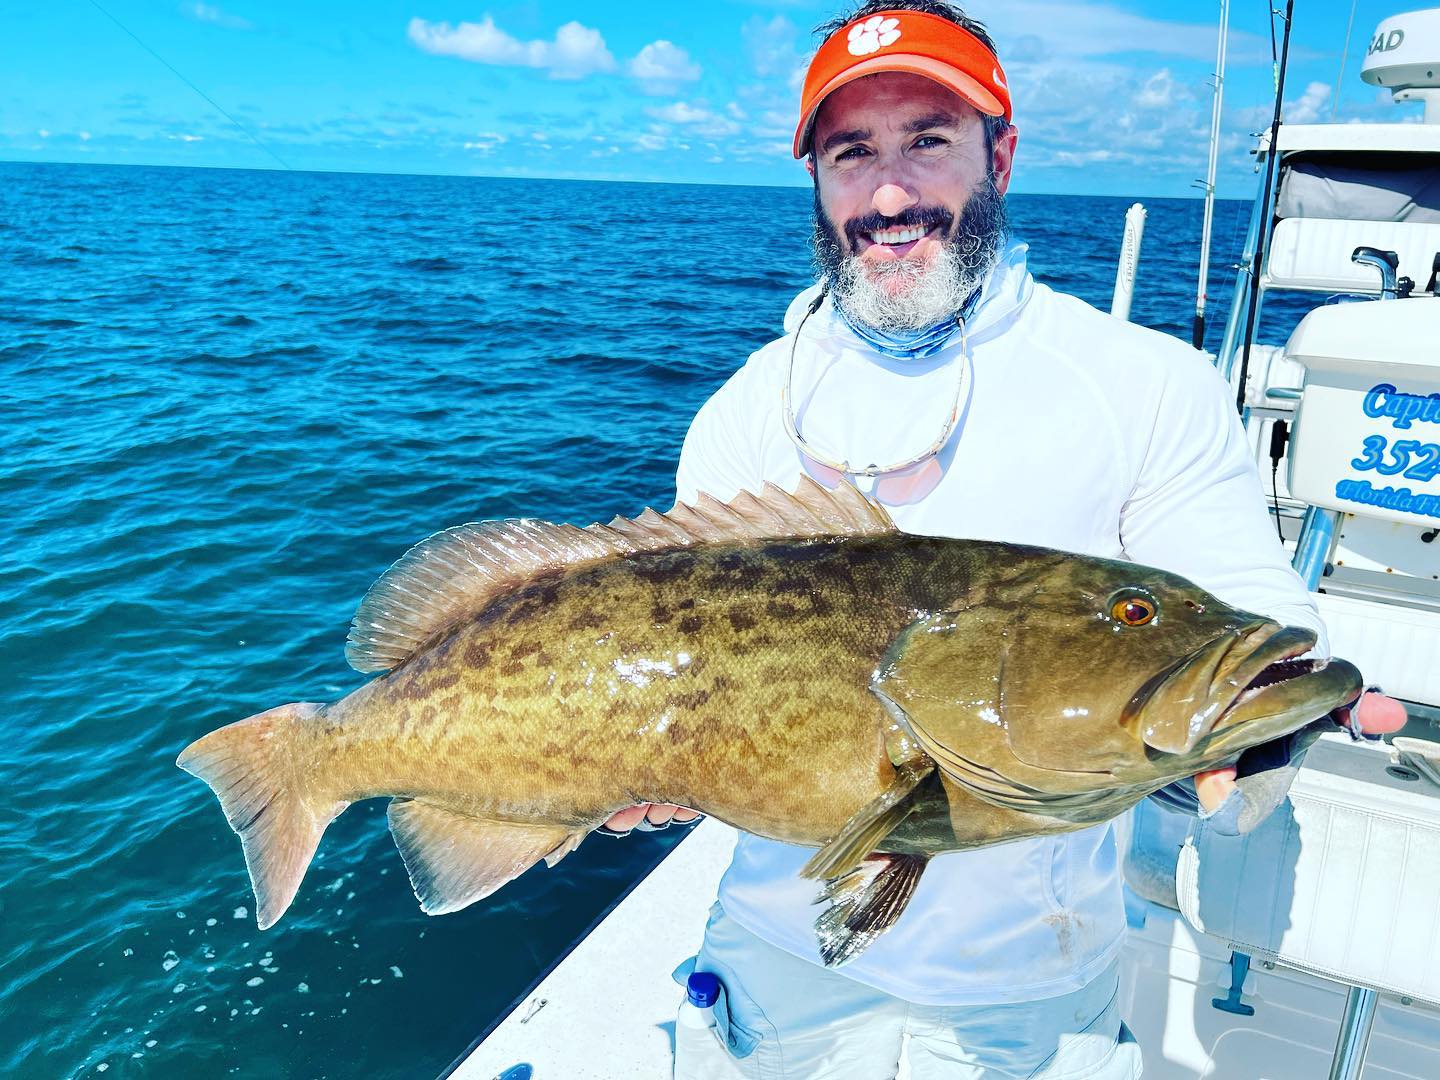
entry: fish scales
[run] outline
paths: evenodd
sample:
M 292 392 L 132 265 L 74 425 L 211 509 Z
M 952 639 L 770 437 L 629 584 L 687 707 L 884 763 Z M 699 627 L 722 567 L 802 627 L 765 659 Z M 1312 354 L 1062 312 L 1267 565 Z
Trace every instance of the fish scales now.
M 329 717 L 357 733 L 333 743 L 333 756 L 316 766 L 335 796 L 349 802 L 378 794 L 402 794 L 510 816 L 582 822 L 641 801 L 675 802 L 716 814 L 750 831 L 811 844 L 828 837 L 888 783 L 892 772 L 880 735 L 887 715 L 868 687 L 875 669 L 898 630 L 964 588 L 970 553 L 899 534 L 850 542 L 808 541 L 716 547 L 637 555 L 537 581 L 509 595 L 388 675 L 329 708 Z

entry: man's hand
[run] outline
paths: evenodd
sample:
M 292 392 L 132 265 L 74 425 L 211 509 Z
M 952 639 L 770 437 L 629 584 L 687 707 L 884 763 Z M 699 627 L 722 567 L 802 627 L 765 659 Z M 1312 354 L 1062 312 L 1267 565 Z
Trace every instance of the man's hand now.
M 651 803 L 629 807 L 614 814 L 601 826 L 602 831 L 615 835 L 624 835 L 639 827 L 644 832 L 667 828 L 672 822 L 680 824 L 692 821 L 700 816 L 699 811 L 670 804 L 657 804 Z
M 1251 761 L 1255 767 L 1246 770 L 1246 776 L 1240 776 L 1239 771 L 1246 768 L 1248 758 L 1243 754 L 1237 765 L 1199 773 L 1195 779 L 1196 793 L 1203 811 L 1211 815 L 1223 806 L 1236 792 L 1243 799 L 1246 779 L 1285 769 L 1292 771 L 1272 799 L 1269 793 L 1259 800 L 1274 805 L 1253 807 L 1248 816 L 1243 809 L 1239 811 L 1239 832 L 1248 831 L 1281 802 L 1298 765 L 1298 759 L 1323 729 L 1326 721 L 1321 720 L 1289 737 L 1292 741 L 1276 761 Z M 1337 710 L 1327 718 L 1339 726 L 1351 728 L 1365 735 L 1376 736 L 1397 731 L 1406 723 L 1406 712 L 1400 701 L 1372 690 L 1363 694 L 1353 706 Z M 1245 753 L 1261 755 L 1276 744 L 1267 744 Z

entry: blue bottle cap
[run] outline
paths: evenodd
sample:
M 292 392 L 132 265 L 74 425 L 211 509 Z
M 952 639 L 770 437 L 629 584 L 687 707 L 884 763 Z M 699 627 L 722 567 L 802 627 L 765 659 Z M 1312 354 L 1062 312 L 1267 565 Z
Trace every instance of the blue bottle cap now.
M 687 983 L 687 999 L 690 1004 L 698 1008 L 704 1009 L 713 1007 L 718 1000 L 720 988 L 719 978 L 712 972 L 694 972 L 689 977 Z

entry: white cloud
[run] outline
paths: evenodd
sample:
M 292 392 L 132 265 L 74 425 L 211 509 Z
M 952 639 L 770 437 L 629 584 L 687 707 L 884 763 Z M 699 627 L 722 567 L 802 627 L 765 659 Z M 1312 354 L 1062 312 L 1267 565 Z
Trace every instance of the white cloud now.
M 647 93 L 660 94 L 673 93 L 680 84 L 697 80 L 701 74 L 701 69 L 684 49 L 667 40 L 661 39 L 644 46 L 629 64 L 629 72 Z
M 652 133 L 645 133 L 637 137 L 636 144 L 639 148 L 649 151 L 656 151 L 664 149 L 668 143 L 667 139 L 660 135 Z
M 547 70 L 554 79 L 578 79 L 597 72 L 608 72 L 616 69 L 616 63 L 599 31 L 573 21 L 560 27 L 553 41 L 538 40 L 520 41 L 497 27 L 492 17 L 487 14 L 480 23 L 462 22 L 452 27 L 448 22 L 433 23 L 417 17 L 408 23 L 407 36 L 417 47 L 432 54 L 452 56 L 482 64 L 526 67 Z
M 178 134 L 170 134 L 166 137 L 173 141 L 181 141 L 187 143 L 191 143 L 203 141 L 205 137 L 191 134 L 182 133 Z
M 1316 81 L 1309 83 L 1299 98 L 1285 101 L 1282 112 L 1283 121 L 1290 123 L 1312 123 L 1323 119 L 1328 120 L 1329 105 L 1332 88 L 1329 84 Z M 1268 131 L 1273 119 L 1273 103 L 1240 107 L 1227 113 L 1227 120 L 1249 132 Z
M 206 22 L 232 29 L 252 29 L 253 25 L 246 19 L 226 13 L 216 6 L 201 2 L 194 2 L 182 6 L 182 11 L 196 21 Z
M 462 149 L 475 151 L 483 155 L 487 155 L 493 152 L 498 146 L 502 145 L 508 141 L 506 135 L 496 132 L 477 132 L 473 138 L 462 143 Z
M 47 139 L 51 136 L 51 132 L 47 129 L 39 129 L 37 133 L 41 139 Z
M 1298 101 L 1287 104 L 1284 110 L 1284 120 L 1289 123 L 1302 124 L 1313 123 L 1320 119 L 1322 110 L 1329 101 L 1331 88 L 1329 84 L 1316 81 L 1309 83 Z
M 666 123 L 689 128 L 702 137 L 716 138 L 732 136 L 740 133 L 743 129 L 741 124 L 734 119 L 718 114 L 706 107 L 678 101 L 666 106 L 648 109 L 649 115 Z
M 1167 67 L 1157 72 L 1146 81 L 1135 98 L 1135 104 L 1142 108 L 1167 108 L 1173 106 L 1177 99 L 1177 85 Z

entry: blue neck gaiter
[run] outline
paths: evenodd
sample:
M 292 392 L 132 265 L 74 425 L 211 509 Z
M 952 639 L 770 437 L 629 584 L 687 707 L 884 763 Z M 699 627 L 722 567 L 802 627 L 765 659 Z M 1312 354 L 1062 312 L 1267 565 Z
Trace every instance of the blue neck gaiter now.
M 833 305 L 848 328 L 866 344 L 883 355 L 900 360 L 923 359 L 943 349 L 959 331 L 963 320 L 968 319 L 978 303 L 983 289 L 977 288 L 965 302 L 960 312 L 931 327 L 894 332 L 882 331 L 852 320 L 838 303 Z

